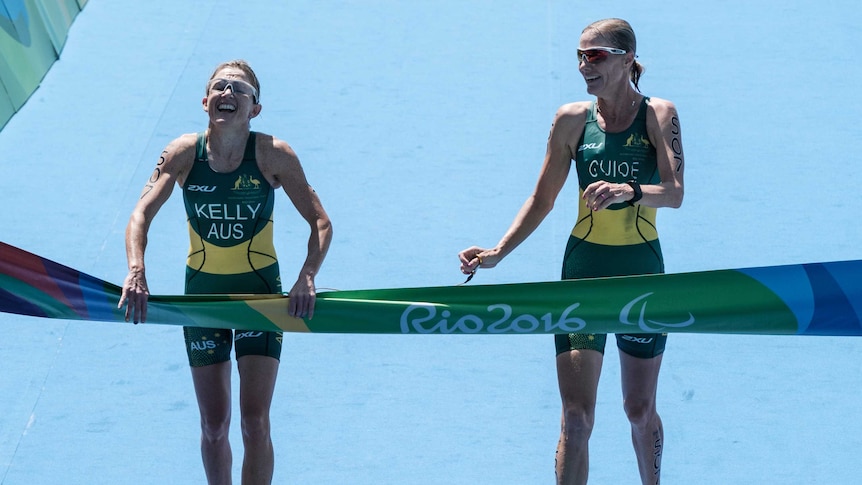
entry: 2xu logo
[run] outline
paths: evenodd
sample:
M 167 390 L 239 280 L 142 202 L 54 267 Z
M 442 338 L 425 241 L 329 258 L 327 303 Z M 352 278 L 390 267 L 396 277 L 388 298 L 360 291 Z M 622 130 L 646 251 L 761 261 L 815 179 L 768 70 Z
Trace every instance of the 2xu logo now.
M 188 191 L 197 192 L 204 192 L 209 193 L 214 192 L 217 188 L 217 186 L 197 185 L 189 185 L 187 188 Z
M 413 333 L 426 334 L 438 333 L 445 334 L 459 333 L 472 334 L 481 333 L 498 334 L 513 333 L 517 334 L 534 333 L 575 333 L 583 331 L 587 325 L 585 320 L 572 314 L 580 307 L 580 303 L 571 304 L 563 312 L 555 322 L 551 313 L 547 313 L 540 317 L 529 314 L 523 314 L 513 317 L 512 306 L 505 304 L 495 304 L 487 307 L 488 313 L 500 311 L 501 315 L 495 320 L 486 324 L 485 319 L 477 315 L 467 314 L 451 322 L 452 313 L 448 310 L 442 310 L 438 319 L 436 305 L 429 303 L 417 303 L 407 307 L 402 314 L 400 320 L 401 332 L 405 334 Z M 657 333 L 669 328 L 680 328 L 692 325 L 696 321 L 690 312 L 687 319 L 681 322 L 669 323 L 645 318 L 647 303 L 645 299 L 654 293 L 650 292 L 639 296 L 628 303 L 620 310 L 619 323 L 636 326 L 642 331 L 648 333 Z M 633 322 L 630 316 L 637 303 L 641 304 L 637 320 Z

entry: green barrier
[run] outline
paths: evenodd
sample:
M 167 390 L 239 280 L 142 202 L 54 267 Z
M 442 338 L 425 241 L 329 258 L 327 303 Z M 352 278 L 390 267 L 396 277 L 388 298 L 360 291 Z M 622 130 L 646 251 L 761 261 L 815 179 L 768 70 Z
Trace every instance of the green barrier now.
M 0 5 L 0 130 L 35 91 L 63 49 L 71 24 L 88 0 L 4 0 Z
M 280 330 L 291 332 L 381 334 L 511 334 L 610 333 L 701 333 L 732 334 L 862 336 L 862 260 L 856 260 L 682 273 L 515 284 L 330 291 L 318 293 L 314 318 L 305 320 L 288 316 L 289 297 L 278 295 L 222 295 L 150 296 L 147 310 L 147 323 L 236 329 L 247 331 Z M 124 313 L 118 307 L 122 288 L 0 241 L 0 312 L 49 318 L 123 323 Z
M 2 77 L 0 77 L 0 130 L 2 127 L 12 116 L 16 111 L 13 106 L 11 100 L 8 95 L 6 90 L 5 85 L 2 81 Z

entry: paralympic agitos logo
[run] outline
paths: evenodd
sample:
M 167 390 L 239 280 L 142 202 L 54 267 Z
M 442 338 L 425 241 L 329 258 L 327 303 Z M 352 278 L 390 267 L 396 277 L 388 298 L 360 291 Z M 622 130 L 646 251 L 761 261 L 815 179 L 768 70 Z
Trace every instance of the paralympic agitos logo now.
M 647 303 L 646 299 L 654 293 L 648 292 L 634 299 L 626 305 L 620 312 L 619 319 L 620 323 L 628 325 L 635 325 L 641 330 L 647 333 L 655 333 L 662 332 L 668 328 L 682 328 L 687 327 L 695 323 L 695 318 L 689 311 L 687 320 L 673 323 L 657 321 L 646 318 Z M 633 310 L 639 302 L 640 304 L 640 310 L 638 313 L 637 319 L 634 323 L 630 319 Z
M 403 334 L 415 333 L 420 334 L 451 334 L 458 333 L 469 334 L 486 333 L 491 334 L 568 333 L 589 332 L 604 333 L 603 329 L 589 330 L 587 321 L 576 314 L 582 303 L 574 303 L 565 308 L 556 319 L 550 312 L 538 317 L 530 313 L 515 314 L 511 305 L 500 303 L 488 305 L 486 315 L 469 314 L 455 315 L 448 307 L 431 303 L 415 303 L 408 306 L 402 313 L 400 319 L 400 327 Z M 695 323 L 695 317 L 689 312 L 687 317 L 678 322 L 665 322 L 648 318 L 647 298 L 654 293 L 648 292 L 635 298 L 623 306 L 618 315 L 618 320 L 621 324 L 635 326 L 644 333 L 658 333 L 670 328 L 685 328 Z

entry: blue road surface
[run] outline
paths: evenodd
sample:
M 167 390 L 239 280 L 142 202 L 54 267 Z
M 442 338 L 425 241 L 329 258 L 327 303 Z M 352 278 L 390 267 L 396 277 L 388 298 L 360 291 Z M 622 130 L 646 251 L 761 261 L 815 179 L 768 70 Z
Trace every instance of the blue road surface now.
M 284 138 L 294 147 L 334 223 L 335 239 L 317 283 L 320 288 L 353 289 L 457 284 L 462 281 L 456 255 L 464 246 L 496 244 L 534 185 L 554 111 L 564 102 L 588 99 L 574 56 L 581 28 L 595 19 L 617 16 L 629 19 L 638 35 L 643 93 L 674 100 L 680 112 L 686 156 L 686 199 L 681 209 L 659 211 L 659 229 L 669 272 L 862 258 L 862 189 L 857 149 L 862 143 L 859 47 L 862 43 L 858 4 L 850 0 L 772 2 L 733 0 L 721 2 L 418 1 L 90 0 L 75 21 L 62 54 L 31 99 L 0 133 L 0 240 L 116 283 L 126 276 L 123 232 L 131 210 L 164 145 L 178 135 L 205 129 L 204 85 L 216 63 L 233 58 L 247 58 L 261 79 L 263 111 L 251 127 Z M 287 335 L 272 414 L 277 484 L 551 484 L 560 413 L 552 338 L 544 336 L 424 336 Z M 1 485 L 84 484 L 199 484 L 205 480 L 198 450 L 199 421 L 180 328 L 57 321 L 2 315 L 0 357 L 0 481 Z M 858 484 L 862 430 L 862 339 L 844 338 L 672 335 L 664 358 L 658 400 L 666 435 L 662 474 L 664 484 Z M 620 395 L 617 350 L 608 344 L 591 447 L 591 484 L 637 483 L 638 475 Z M 479 271 L 473 281 L 481 284 L 555 280 L 577 209 L 574 174 L 553 212 L 534 235 L 496 269 Z M 154 294 L 182 294 L 187 231 L 178 191 L 151 227 L 147 257 L 149 287 Z M 293 279 L 303 258 L 307 229 L 284 198 L 279 198 L 276 231 L 284 278 Z M 240 481 L 241 443 L 237 408 L 232 429 L 236 484 Z

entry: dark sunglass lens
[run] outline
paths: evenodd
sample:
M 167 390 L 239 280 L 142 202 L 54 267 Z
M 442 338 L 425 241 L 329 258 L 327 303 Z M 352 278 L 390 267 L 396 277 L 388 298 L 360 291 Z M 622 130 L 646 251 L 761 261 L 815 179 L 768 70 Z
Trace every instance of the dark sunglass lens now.
M 588 50 L 583 52 L 588 62 L 593 63 L 601 62 L 608 56 L 607 52 L 600 50 Z

